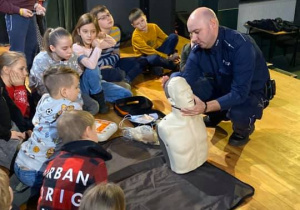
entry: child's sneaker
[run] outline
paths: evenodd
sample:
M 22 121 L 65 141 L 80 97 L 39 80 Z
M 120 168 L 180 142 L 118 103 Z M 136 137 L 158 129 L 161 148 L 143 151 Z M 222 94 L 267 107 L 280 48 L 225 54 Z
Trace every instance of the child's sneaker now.
M 150 67 L 150 69 L 151 73 L 157 76 L 162 76 L 164 71 L 162 70 L 164 70 L 163 67 L 155 66 L 154 66 Z

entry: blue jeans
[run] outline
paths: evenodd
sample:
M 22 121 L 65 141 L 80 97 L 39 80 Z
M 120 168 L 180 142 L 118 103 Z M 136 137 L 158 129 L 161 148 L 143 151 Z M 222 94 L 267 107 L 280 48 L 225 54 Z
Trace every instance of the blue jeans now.
M 158 55 L 150 55 L 143 58 L 146 58 L 148 62 L 150 67 L 155 66 L 157 66 L 172 70 L 176 70 L 176 66 L 173 61 L 169 60 Z
M 170 34 L 166 40 L 165 40 L 161 46 L 156 49 L 157 50 L 164 53 L 168 55 L 173 54 L 175 51 L 176 46 L 178 42 L 178 35 L 173 33 L 171 34 Z
M 128 57 L 126 58 L 121 58 L 116 64 L 114 68 L 110 68 L 102 69 L 101 72 L 103 79 L 104 80 L 110 82 L 118 82 L 124 80 L 124 74 L 126 73 L 125 79 L 126 77 L 127 81 L 131 82 L 140 74 L 141 74 L 148 64 L 148 60 L 142 57 Z
M 10 51 L 18 51 L 22 52 L 26 55 L 27 65 L 27 66 L 30 71 L 32 64 L 33 60 L 35 56 L 38 51 L 38 47 L 36 27 L 36 21 L 35 16 L 28 18 L 23 17 L 18 14 L 6 14 L 5 18 L 6 20 L 6 25 L 9 38 L 10 46 Z
M 15 163 L 14 166 L 14 170 L 15 174 L 20 181 L 24 184 L 30 187 L 40 188 L 42 186 L 43 178 L 43 172 L 39 171 L 31 170 L 25 170 L 20 167 L 19 167 L 17 163 Z
M 119 82 L 124 80 L 125 78 L 125 71 L 124 71 L 121 69 L 117 67 L 110 67 L 112 68 L 107 68 L 99 70 L 101 71 L 102 79 L 108 82 Z
M 130 91 L 127 89 L 113 83 L 107 82 L 106 81 L 102 81 L 101 84 L 104 92 L 105 100 L 109 102 L 114 103 L 116 100 L 128 97 L 131 97 L 132 95 L 131 91 Z
M 126 72 L 126 79 L 130 82 L 131 82 L 140 74 L 141 74 L 148 64 L 148 60 L 142 57 L 128 57 L 126 58 L 122 58 L 117 62 L 116 66 L 120 68 Z
M 132 93 L 128 90 L 122 87 L 112 83 L 101 80 L 101 74 L 98 66 L 93 70 L 89 69 L 85 69 L 85 70 L 81 76 L 80 85 L 80 87 L 82 94 L 87 94 L 92 95 L 100 93 L 103 89 L 104 92 L 105 100 L 114 104 L 115 100 L 123 98 L 132 96 Z
M 176 66 L 173 61 L 171 61 L 158 55 L 149 55 L 145 57 L 147 60 L 150 66 L 159 66 L 168 69 L 172 70 L 176 70 Z M 172 54 L 175 52 L 175 48 L 178 42 L 178 35 L 174 34 L 170 34 L 168 37 L 159 48 L 155 49 L 168 55 Z
M 101 76 L 100 71 L 98 66 L 94 69 L 90 69 L 86 68 L 81 76 L 80 83 L 80 88 L 82 93 L 91 95 L 96 94 L 102 91 L 101 80 Z

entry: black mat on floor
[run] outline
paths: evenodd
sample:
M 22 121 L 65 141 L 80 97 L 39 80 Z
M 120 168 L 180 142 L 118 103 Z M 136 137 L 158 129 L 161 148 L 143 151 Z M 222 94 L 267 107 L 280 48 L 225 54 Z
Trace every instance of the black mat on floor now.
M 222 210 L 235 208 L 241 204 L 246 198 L 251 197 L 254 193 L 254 188 L 211 164 L 207 162 L 192 172 L 183 175 L 179 175 L 170 170 L 166 163 L 161 151 L 159 147 L 147 145 L 133 141 L 126 141 L 121 136 L 102 145 L 113 155 L 113 159 L 107 162 L 107 166 L 109 174 L 109 181 L 118 182 L 124 191 L 126 199 L 127 209 L 134 210 L 164 210 L 168 209 L 177 210 L 187 209 L 191 210 L 208 209 Z

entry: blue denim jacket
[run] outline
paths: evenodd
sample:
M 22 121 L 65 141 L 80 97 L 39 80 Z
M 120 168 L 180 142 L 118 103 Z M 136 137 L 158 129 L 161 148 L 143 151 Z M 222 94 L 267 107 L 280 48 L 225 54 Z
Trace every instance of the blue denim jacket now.
M 219 27 L 219 33 L 216 41 L 214 45 L 211 49 L 202 49 L 198 46 L 195 46 L 192 50 L 189 56 L 184 70 L 180 76 L 184 77 L 191 86 L 200 78 L 205 77 L 212 80 L 216 84 L 218 93 L 218 98 L 216 99 L 219 103 L 222 110 L 226 110 L 235 105 L 243 103 L 249 94 L 263 91 L 266 82 L 270 77 L 266 63 L 262 53 L 252 38 L 248 35 L 242 34 L 237 31 L 223 27 Z

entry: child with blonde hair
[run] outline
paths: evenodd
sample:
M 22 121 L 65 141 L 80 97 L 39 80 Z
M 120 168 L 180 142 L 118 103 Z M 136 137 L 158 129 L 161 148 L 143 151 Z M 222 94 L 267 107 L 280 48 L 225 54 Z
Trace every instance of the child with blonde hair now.
M 13 195 L 12 190 L 9 185 L 9 178 L 5 171 L 4 172 L 1 168 L 0 170 L 0 209 L 3 210 L 9 210 L 12 208 L 11 203 L 12 205 Z
M 27 91 L 25 85 L 25 79 L 27 75 L 27 70 L 25 57 L 22 53 L 14 52 L 5 52 L 0 55 L 0 114 L 1 118 L 0 123 L 0 167 L 3 167 L 7 171 L 11 170 L 12 163 L 19 144 L 26 139 L 26 132 L 29 136 L 33 126 L 29 119 L 29 106 L 27 98 Z
M 92 187 L 85 191 L 82 198 L 79 210 L 99 210 L 97 209 L 106 210 L 125 210 L 125 198 L 123 190 L 117 185 L 113 183 L 101 183 L 97 185 Z
M 64 111 L 71 110 L 80 110 L 82 109 L 81 105 L 76 102 L 80 91 L 79 86 L 79 77 L 78 73 L 68 67 L 62 66 L 57 67 L 53 67 L 46 71 L 43 76 L 44 83 L 48 93 L 44 94 L 40 100 L 36 108 L 36 112 L 32 121 L 34 125 L 33 133 L 29 139 L 22 144 L 16 159 L 14 167 L 16 175 L 21 182 L 30 187 L 41 187 L 43 175 L 43 171 L 40 170 L 43 165 L 51 156 L 55 151 L 58 145 L 61 143 L 57 133 L 57 120 Z
M 98 144 L 98 140 L 94 118 L 89 112 L 75 110 L 65 112 L 59 119 L 57 124 L 58 134 L 64 143 L 59 154 L 54 159 L 50 161 L 44 173 L 44 180 L 38 204 L 38 209 L 48 209 L 57 210 L 72 209 L 74 210 L 79 208 L 82 196 L 85 190 L 91 185 L 102 182 L 107 182 L 107 169 L 104 161 L 110 160 L 112 156 Z M 99 207 L 98 209 L 103 209 Z
M 0 67 L 1 77 L 6 87 L 7 92 L 8 92 L 10 97 L 21 111 L 23 116 L 29 117 L 29 111 L 28 93 L 25 84 L 26 77 L 28 76 L 26 61 L 24 54 L 18 52 L 8 51 L 1 55 L 0 63 Z

